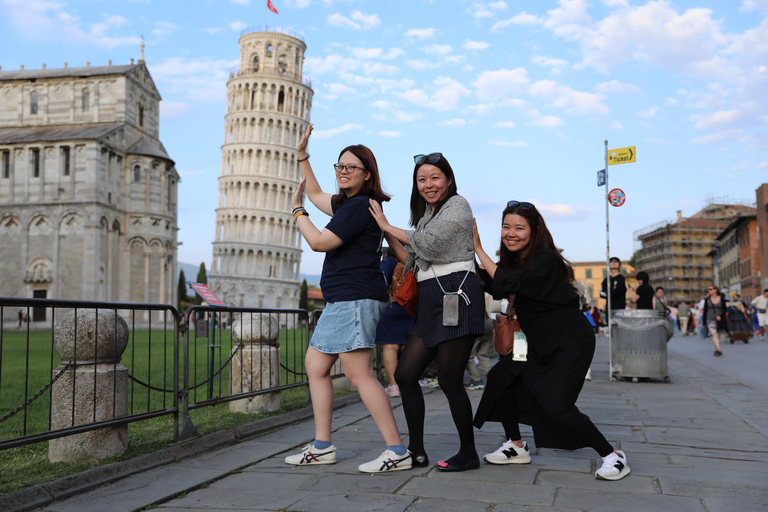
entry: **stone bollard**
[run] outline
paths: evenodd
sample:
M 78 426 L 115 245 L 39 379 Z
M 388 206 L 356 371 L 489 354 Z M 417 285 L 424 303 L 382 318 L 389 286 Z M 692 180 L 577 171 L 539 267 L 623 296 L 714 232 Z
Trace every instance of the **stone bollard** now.
M 128 327 L 124 319 L 111 310 L 98 309 L 98 323 L 96 309 L 80 309 L 66 314 L 57 321 L 54 330 L 54 347 L 62 362 L 52 374 L 56 375 L 68 364 L 72 364 L 51 387 L 51 430 L 59 429 L 122 417 L 128 414 L 128 370 L 119 362 L 128 342 Z M 121 425 L 69 436 L 49 441 L 49 461 L 54 462 L 76 462 L 94 459 L 102 459 L 125 453 L 128 443 L 128 425 Z
M 234 356 L 231 365 L 231 391 L 233 395 L 279 386 L 280 382 L 279 327 L 277 319 L 268 313 L 245 313 L 234 319 L 231 327 L 232 339 L 236 345 L 233 349 Z M 230 411 L 251 414 L 278 411 L 280 407 L 280 392 L 278 391 L 230 402 Z

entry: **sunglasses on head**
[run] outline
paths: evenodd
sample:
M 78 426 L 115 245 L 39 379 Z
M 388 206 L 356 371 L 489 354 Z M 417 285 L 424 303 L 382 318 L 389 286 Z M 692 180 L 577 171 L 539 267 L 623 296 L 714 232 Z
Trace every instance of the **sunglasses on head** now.
M 516 200 L 512 200 L 507 203 L 507 208 L 520 208 L 524 210 L 528 210 L 536 207 L 532 203 L 528 202 L 520 202 Z
M 442 157 L 442 153 L 432 153 L 428 155 L 420 154 L 414 156 L 414 161 L 416 165 L 420 165 L 426 162 L 432 164 L 437 163 Z

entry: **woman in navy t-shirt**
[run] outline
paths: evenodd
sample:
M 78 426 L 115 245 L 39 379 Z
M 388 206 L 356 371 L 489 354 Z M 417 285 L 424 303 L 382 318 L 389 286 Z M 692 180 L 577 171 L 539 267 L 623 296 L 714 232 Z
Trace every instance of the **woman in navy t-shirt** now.
M 336 463 L 336 450 L 331 441 L 331 424 L 334 393 L 330 373 L 337 360 L 341 361 L 345 375 L 355 387 L 383 435 L 387 448 L 377 459 L 359 466 L 360 471 L 370 473 L 387 472 L 412 468 L 411 455 L 403 445 L 386 392 L 374 376 L 372 360 L 377 324 L 386 306 L 388 298 L 387 286 L 379 266 L 383 234 L 369 211 L 369 198 L 387 202 L 390 198 L 382 191 L 376 159 L 370 149 L 361 145 L 353 145 L 342 150 L 334 167 L 339 193 L 334 195 L 323 192 L 310 166 L 306 147 L 314 126 L 310 125 L 297 147 L 302 178 L 292 199 L 292 208 L 299 230 L 313 251 L 326 253 L 321 278 L 323 297 L 327 302 L 311 340 L 305 359 L 315 421 L 315 441 L 303 449 L 302 453 L 286 457 L 286 463 L 298 465 Z M 315 227 L 302 207 L 305 192 L 317 208 L 332 218 L 322 231 Z

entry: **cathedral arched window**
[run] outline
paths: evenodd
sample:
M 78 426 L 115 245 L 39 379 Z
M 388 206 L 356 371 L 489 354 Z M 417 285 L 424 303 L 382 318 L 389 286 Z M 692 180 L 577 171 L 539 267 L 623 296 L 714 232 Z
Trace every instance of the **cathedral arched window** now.
M 300 53 L 298 49 L 297 48 L 295 55 L 295 72 L 298 73 L 300 62 Z
M 38 93 L 35 91 L 33 91 L 30 96 L 30 114 L 35 115 L 38 113 Z
M 259 59 L 258 55 L 257 55 L 253 57 L 252 64 L 252 70 L 255 72 L 259 71 Z
M 90 108 L 90 93 L 88 89 L 84 89 L 82 93 L 82 112 L 89 112 Z
M 139 108 L 139 126 L 143 127 L 144 121 L 144 107 L 140 105 Z
M 284 112 L 284 105 L 285 95 L 283 91 L 281 90 L 278 95 L 278 106 L 277 110 L 280 112 Z
M 273 47 L 271 43 L 269 44 L 267 44 L 266 51 L 266 56 L 267 58 L 271 58 L 272 56 Z
M 133 169 L 133 181 L 136 182 L 140 182 L 141 180 L 141 169 L 139 165 L 135 165 Z
M 281 55 L 278 60 L 278 69 L 281 74 L 285 74 L 287 65 L 286 63 L 286 59 L 285 55 Z

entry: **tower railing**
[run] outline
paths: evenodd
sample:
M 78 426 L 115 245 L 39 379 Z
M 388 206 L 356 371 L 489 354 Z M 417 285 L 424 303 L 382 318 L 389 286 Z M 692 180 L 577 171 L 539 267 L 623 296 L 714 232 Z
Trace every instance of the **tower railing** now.
M 230 80 L 236 78 L 250 76 L 271 76 L 289 79 L 301 82 L 310 87 L 311 87 L 311 78 L 302 76 L 302 74 L 273 67 L 259 67 L 259 69 L 247 69 L 233 68 L 230 70 L 229 77 Z

